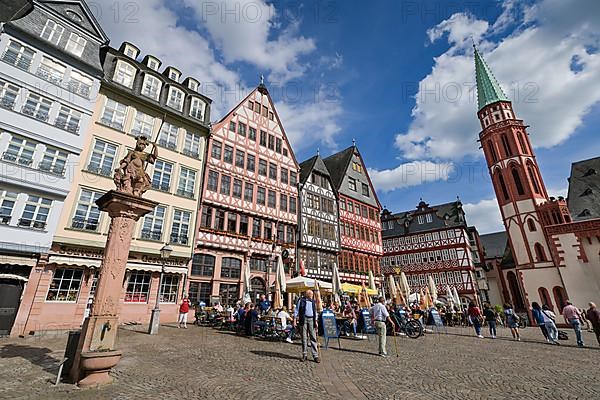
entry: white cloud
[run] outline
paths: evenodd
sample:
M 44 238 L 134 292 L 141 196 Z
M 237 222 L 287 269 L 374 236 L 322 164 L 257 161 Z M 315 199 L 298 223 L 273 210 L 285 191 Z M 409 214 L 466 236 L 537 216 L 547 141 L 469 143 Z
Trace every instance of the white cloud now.
M 484 199 L 476 203 L 468 203 L 463 205 L 465 212 L 467 223 L 471 226 L 475 226 L 480 234 L 490 233 L 505 230 L 502 220 L 502 218 L 497 200 L 495 199 Z
M 582 123 L 583 118 L 600 99 L 600 54 L 585 49 L 598 47 L 600 32 L 600 1 L 579 2 L 562 0 L 544 0 L 517 13 L 511 8 L 510 13 L 521 17 L 521 23 L 532 21 L 536 24 L 518 26 L 511 34 L 498 43 L 485 40 L 486 36 L 507 26 L 505 13 L 494 27 L 465 14 L 456 14 L 427 32 L 432 41 L 439 40 L 446 35 L 450 48 L 436 59 L 431 73 L 420 82 L 411 123 L 407 132 L 396 136 L 395 142 L 403 157 L 409 159 L 458 159 L 466 155 L 481 155 L 476 139 L 480 128 L 476 115 L 477 107 L 475 92 L 468 90 L 474 83 L 474 66 L 471 50 L 465 51 L 470 44 L 469 35 L 483 39 L 479 44 L 480 49 L 507 94 L 512 100 L 517 116 L 529 124 L 532 142 L 537 147 L 550 147 L 559 144 L 571 136 Z M 584 70 L 576 73 L 569 68 L 574 56 L 579 58 Z
M 369 169 L 369 175 L 377 189 L 384 192 L 420 185 L 424 183 L 446 181 L 454 170 L 454 165 L 451 163 L 436 163 L 428 161 L 413 161 L 415 162 L 404 163 L 393 169 L 379 170 Z

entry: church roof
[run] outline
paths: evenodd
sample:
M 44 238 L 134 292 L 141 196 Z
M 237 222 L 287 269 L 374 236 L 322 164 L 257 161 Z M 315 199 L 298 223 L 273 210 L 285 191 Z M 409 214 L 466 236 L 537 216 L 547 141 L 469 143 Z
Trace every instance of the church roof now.
M 312 171 L 316 171 L 325 176 L 330 177 L 329 172 L 322 158 L 318 154 L 304 161 L 299 165 L 300 169 L 300 182 L 305 183 L 310 176 Z
M 508 240 L 508 234 L 504 231 L 480 235 L 480 239 L 485 252 L 485 259 L 498 258 L 502 258 L 505 252 L 507 246 Z
M 569 187 L 567 203 L 573 220 L 578 221 L 596 218 L 600 218 L 600 157 L 590 159 L 576 162 L 572 164 L 571 173 L 569 180 Z
M 509 101 L 487 64 L 474 45 L 474 53 L 476 77 L 478 104 L 478 110 L 480 110 L 486 106 L 499 101 Z

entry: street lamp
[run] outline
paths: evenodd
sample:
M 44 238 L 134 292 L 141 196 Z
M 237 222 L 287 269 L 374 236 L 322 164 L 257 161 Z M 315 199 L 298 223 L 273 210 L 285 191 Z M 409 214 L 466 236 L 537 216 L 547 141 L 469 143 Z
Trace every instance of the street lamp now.
M 160 250 L 161 266 L 161 271 L 160 275 L 159 284 L 157 291 L 156 303 L 154 308 L 152 311 L 148 334 L 153 335 L 158 334 L 160 311 L 159 307 L 160 301 L 160 292 L 162 287 L 163 277 L 165 270 L 165 265 L 167 260 L 170 256 L 172 252 L 172 248 L 166 243 Z

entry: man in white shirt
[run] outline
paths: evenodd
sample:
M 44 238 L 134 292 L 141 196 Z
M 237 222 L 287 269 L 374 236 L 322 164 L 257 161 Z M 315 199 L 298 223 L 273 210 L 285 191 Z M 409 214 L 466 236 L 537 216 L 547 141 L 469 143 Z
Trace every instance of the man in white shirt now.
M 389 314 L 385 306 L 385 301 L 384 297 L 380 297 L 379 302 L 372 307 L 370 312 L 376 328 L 379 340 L 379 355 L 383 357 L 387 357 L 386 340 L 387 331 L 386 322 L 389 320 L 392 325 L 393 329 L 395 329 L 395 324 L 391 319 Z
M 288 324 L 288 320 L 292 318 L 291 317 L 289 313 L 287 312 L 285 307 L 278 312 L 276 316 L 280 321 L 281 326 L 283 330 L 289 330 L 288 335 L 287 339 L 286 337 L 286 342 L 294 344 L 293 343 L 292 338 L 293 338 L 294 332 L 295 331 L 294 327 L 290 324 Z

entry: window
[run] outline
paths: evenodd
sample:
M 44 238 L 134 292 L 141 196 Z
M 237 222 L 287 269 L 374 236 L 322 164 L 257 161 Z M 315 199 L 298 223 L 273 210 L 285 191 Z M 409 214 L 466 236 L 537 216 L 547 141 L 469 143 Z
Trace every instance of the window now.
M 177 297 L 179 281 L 179 276 L 172 274 L 164 274 L 163 276 L 159 295 L 161 303 L 177 303 Z
M 142 85 L 141 94 L 154 100 L 158 101 L 160 95 L 160 91 L 162 86 L 162 81 L 158 78 L 148 74 L 146 74 Z
M 212 158 L 219 160 L 221 159 L 222 147 L 222 143 L 218 141 L 214 140 L 212 141 L 211 154 Z
M 2 190 L 0 193 L 0 224 L 9 224 L 12 216 L 12 212 L 17 199 L 18 193 L 12 192 L 6 190 Z
M 496 174 L 501 191 L 505 200 L 509 200 L 509 196 L 507 188 L 503 177 L 500 171 L 497 171 Z
M 175 81 L 179 81 L 180 75 L 181 74 L 177 71 L 173 69 L 170 69 L 169 74 L 168 74 L 170 79 Z
M 205 103 L 201 100 L 199 98 L 193 97 L 192 97 L 190 105 L 190 116 L 199 120 L 203 120 L 204 118 Z
M 32 195 L 28 195 L 27 201 L 19 222 L 19 226 L 28 227 L 32 227 L 35 229 L 45 229 L 47 223 L 47 219 L 53 202 L 49 199 Z
M 170 87 L 167 101 L 166 105 L 176 110 L 181 111 L 183 106 L 183 101 L 184 95 L 183 91 L 180 90 L 174 87 Z
M 256 129 L 252 127 L 250 127 L 249 130 L 248 138 L 253 141 L 257 140 L 256 139 Z
M 76 229 L 90 231 L 97 231 L 99 225 L 100 211 L 95 202 L 104 194 L 95 190 L 82 189 L 80 193 L 72 221 L 71 228 Z
M 258 113 L 260 113 L 261 105 L 260 103 L 256 102 L 255 101 L 254 107 L 254 111 Z
M 258 171 L 259 175 L 267 177 L 267 161 L 263 159 L 259 159 L 259 166 Z
M 268 116 L 269 120 L 273 121 L 274 120 L 274 116 L 273 112 L 269 111 Z
M 82 37 L 74 33 L 71 33 L 66 46 L 65 49 L 67 51 L 78 57 L 81 57 L 87 43 L 87 41 Z
M 247 154 L 246 161 L 246 170 L 253 173 L 255 172 L 255 156 L 250 154 Z
M 193 199 L 194 195 L 196 176 L 196 171 L 183 167 L 181 167 L 177 191 L 178 195 Z
M 184 144 L 183 153 L 194 158 L 200 158 L 200 142 L 201 138 L 199 134 L 190 132 L 186 132 Z
M 160 63 L 157 59 L 149 57 L 148 59 L 148 63 L 147 64 L 149 68 L 157 72 L 160 65 Z
M 248 220 L 249 220 L 247 216 L 243 215 L 241 215 L 240 218 L 240 225 L 239 232 L 241 235 L 248 236 L 248 227 L 249 229 Z
M 21 111 L 24 114 L 35 118 L 41 121 L 47 121 L 49 116 L 51 105 L 52 107 L 52 102 L 48 99 L 38 95 L 32 92 L 30 92 L 26 101 Z
M 134 81 L 136 73 L 136 68 L 132 65 L 126 62 L 119 60 L 116 65 L 115 72 L 114 71 L 113 81 L 124 86 L 128 88 L 132 88 Z
M 252 227 L 252 237 L 255 238 L 260 238 L 261 236 L 261 228 L 262 222 L 261 220 L 257 218 L 253 218 Z
M 531 165 L 528 165 L 527 168 L 529 176 L 533 186 L 534 190 L 535 193 L 538 194 L 540 193 L 540 189 L 536 176 L 533 169 Z
M 143 271 L 131 271 L 128 279 L 124 302 L 143 303 L 147 303 L 151 278 L 151 273 Z
M 269 163 L 269 178 L 275 180 L 277 180 L 277 167 L 275 164 L 271 163 Z
M 127 106 L 121 103 L 119 103 L 111 99 L 107 99 L 100 122 L 103 124 L 119 130 L 123 130 L 126 114 Z
M 270 150 L 274 150 L 274 145 L 275 139 L 273 135 L 269 135 L 268 138 L 268 149 Z
M 537 231 L 534 220 L 531 218 L 530 217 L 527 221 L 528 227 L 530 232 L 532 232 Z
M 262 106 L 262 116 L 267 117 L 268 117 L 268 108 L 266 106 Z
M 236 132 L 236 122 L 234 121 L 230 121 L 229 124 L 229 131 L 234 132 Z
M 73 269 L 59 268 L 54 271 L 54 275 L 52 280 L 46 297 L 46 301 L 76 302 L 81 285 L 83 274 L 83 270 L 79 269 Z
M 244 168 L 245 162 L 245 153 L 242 151 L 238 149 L 235 152 L 235 165 L 240 168 Z
M 492 141 L 487 141 L 488 149 L 492 158 L 493 162 L 497 162 L 498 161 L 498 157 L 493 143 Z
M 92 83 L 92 79 L 76 71 L 72 70 L 70 74 L 69 81 L 67 85 L 67 89 L 72 92 L 80 95 L 84 97 L 89 98 L 91 91 Z
M 272 229 L 272 223 L 269 221 L 265 221 L 264 224 L 263 234 L 263 238 L 267 240 L 273 240 Z
M 276 208 L 276 192 L 272 190 L 269 190 L 268 195 L 268 207 L 272 208 Z
M 36 146 L 36 142 L 30 140 L 16 135 L 13 135 L 9 143 L 7 150 L 3 153 L 2 157 L 4 160 L 22 165 L 29 166 L 32 164 L 33 159 L 33 155 L 35 151 Z
M 6 82 L 0 80 L 0 107 L 12 110 L 14 108 L 16 100 L 19 94 L 20 88 L 16 86 Z
M 282 167 L 280 171 L 281 177 L 281 183 L 286 184 L 288 184 L 289 180 L 289 173 L 288 169 Z
M 367 197 L 369 197 L 370 196 L 370 192 L 368 184 L 362 183 L 362 194 Z
M 215 257 L 207 254 L 198 253 L 194 254 L 192 260 L 191 275 L 196 276 L 205 276 L 212 277 L 214 272 L 215 261 Z
M 353 171 L 355 171 L 359 173 L 362 173 L 362 167 L 361 163 L 354 161 L 352 163 L 352 167 Z
M 9 64 L 26 71 L 29 71 L 35 52 L 31 49 L 22 45 L 19 43 L 11 40 L 2 58 L 3 61 Z
M 282 140 L 280 138 L 276 138 L 276 145 L 275 149 L 277 153 L 281 154 L 282 150 Z
M 518 170 L 516 168 L 512 168 L 511 171 L 516 188 L 519 195 L 523 195 L 525 194 L 523 185 L 522 184 Z
M 159 205 L 150 213 L 145 216 L 142 227 L 141 235 L 141 239 L 159 241 L 162 239 L 162 233 L 164 221 L 166 213 L 166 207 Z
M 170 183 L 173 166 L 173 164 L 160 160 L 156 160 L 152 179 L 152 188 L 156 190 L 167 192 L 170 190 Z
M 541 244 L 539 243 L 535 243 L 534 248 L 536 256 L 536 261 L 539 262 L 543 262 L 547 261 L 546 255 L 544 250 Z
M 246 136 L 246 132 L 247 126 L 243 123 L 239 122 L 238 125 L 238 134 L 245 137 Z
M 258 187 L 257 190 L 257 204 L 261 205 L 265 205 L 266 197 L 266 189 L 262 187 Z
M 264 147 L 268 146 L 267 145 L 267 134 L 265 131 L 261 130 L 260 133 L 260 145 Z
M 248 108 L 253 111 L 254 109 L 254 102 L 250 100 L 247 105 Z
M 189 79 L 188 84 L 188 88 L 193 91 L 198 91 L 199 84 L 200 83 L 192 79 Z
M 229 284 L 225 284 L 221 283 L 219 287 L 219 292 L 220 300 L 221 304 L 228 305 L 234 305 L 238 299 L 239 293 L 239 285 Z
M 293 197 L 290 197 L 289 202 L 289 212 L 295 214 L 297 211 L 297 199 Z
M 221 186 L 220 193 L 226 195 L 230 195 L 231 191 L 231 177 L 228 175 L 223 175 L 225 174 L 221 175 Z
M 239 278 L 241 275 L 241 260 L 235 258 L 227 257 L 222 258 L 221 271 L 221 278 Z
M 232 193 L 233 197 L 241 199 L 242 197 L 242 181 L 238 179 L 234 179 L 233 185 L 233 189 Z
M 102 140 L 96 138 L 94 145 L 90 161 L 87 167 L 87 171 L 105 176 L 111 176 L 113 172 L 113 166 L 117 151 L 117 146 Z
M 177 147 L 177 142 L 179 130 L 179 127 L 169 123 L 164 122 L 158 136 L 158 144 L 171 150 L 175 150 Z
M 227 217 L 227 232 L 234 233 L 236 233 L 237 229 L 237 218 L 238 214 L 229 211 Z
M 509 157 L 512 155 L 512 151 L 510 145 L 510 144 L 506 135 L 502 135 L 501 138 L 502 143 L 504 151 L 506 156 Z
M 253 197 L 254 185 L 250 183 L 246 182 L 245 184 L 244 193 L 244 200 L 250 202 L 254 201 L 253 200 Z
M 58 85 L 62 82 L 67 68 L 63 65 L 47 57 L 43 57 L 40 65 L 37 70 L 36 75 L 45 80 Z
M 203 302 L 206 304 L 210 304 L 210 297 L 212 290 L 212 283 L 208 282 L 190 282 L 189 291 L 189 299 L 192 304 L 198 304 L 199 302 Z
M 66 165 L 69 153 L 63 150 L 58 149 L 48 145 L 46 148 L 42 161 L 38 164 L 38 169 L 42 171 L 51 173 L 56 175 L 63 176 L 66 168 Z
M 290 185 L 295 186 L 297 185 L 297 173 L 293 171 L 290 171 Z
M 282 193 L 280 195 L 280 210 L 286 212 L 288 211 L 288 196 Z
M 433 219 L 432 214 L 430 213 L 425 215 L 426 219 L 427 224 L 428 223 L 432 223 Z
M 285 228 L 284 224 L 280 224 L 277 224 L 277 233 L 276 237 L 278 242 L 283 243 L 285 239 Z
M 208 178 L 207 189 L 211 191 L 216 192 L 218 188 L 219 173 L 213 170 L 210 170 L 209 173 Z
M 349 189 L 353 191 L 357 191 L 356 180 L 353 178 L 348 178 L 348 181 Z
M 202 209 L 200 225 L 203 228 L 211 228 L 212 226 L 212 220 L 214 209 L 211 207 L 203 206 Z
M 137 110 L 132 129 L 131 130 L 131 134 L 135 136 L 143 136 L 149 139 L 153 137 L 154 117 Z
M 64 27 L 58 24 L 54 20 L 48 19 L 40 35 L 40 37 L 55 44 L 58 44 L 64 32 Z
M 233 147 L 228 145 L 225 145 L 223 157 L 223 161 L 229 164 L 232 164 L 233 162 Z
M 172 227 L 170 237 L 170 243 L 175 244 L 187 245 L 189 238 L 189 229 L 191 218 L 191 211 L 174 210 Z
M 82 114 L 81 113 L 66 106 L 61 106 L 57 117 L 54 123 L 55 126 L 61 129 L 63 129 L 71 133 L 77 133 L 79 129 L 80 120 Z

